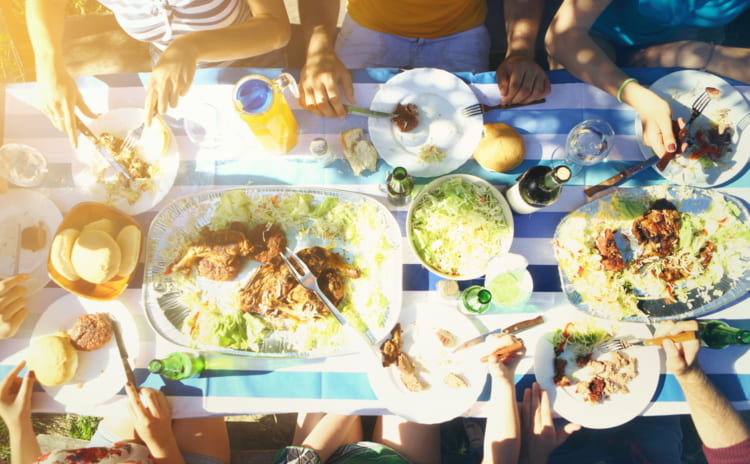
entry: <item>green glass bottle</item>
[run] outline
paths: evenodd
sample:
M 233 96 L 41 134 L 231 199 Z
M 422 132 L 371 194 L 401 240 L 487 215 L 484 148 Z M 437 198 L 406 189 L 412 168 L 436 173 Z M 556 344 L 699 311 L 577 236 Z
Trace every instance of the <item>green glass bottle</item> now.
M 710 320 L 706 321 L 699 321 L 699 330 L 698 334 L 701 341 L 702 346 L 715 349 L 722 349 L 732 345 L 750 345 L 750 331 L 731 327 L 725 322 L 718 320 Z
M 175 352 L 170 354 L 165 359 L 154 359 L 149 363 L 148 368 L 150 372 L 161 375 L 166 378 L 172 380 L 183 380 L 200 374 L 205 368 L 205 359 L 199 354 L 184 352 Z
M 399 206 L 407 205 L 414 187 L 414 182 L 413 177 L 408 174 L 406 169 L 402 167 L 397 167 L 387 175 L 386 184 L 386 188 L 389 200 L 393 204 Z
M 477 314 L 482 313 L 489 309 L 492 298 L 491 292 L 487 289 L 479 285 L 474 285 L 462 290 L 460 297 L 461 307 L 468 312 Z

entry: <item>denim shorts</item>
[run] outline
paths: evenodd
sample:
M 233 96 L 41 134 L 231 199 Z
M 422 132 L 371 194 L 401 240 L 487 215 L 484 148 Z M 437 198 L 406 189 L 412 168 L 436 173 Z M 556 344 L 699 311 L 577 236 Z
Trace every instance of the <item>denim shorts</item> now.
M 336 53 L 344 65 L 350 69 L 375 68 L 379 67 L 400 68 L 432 67 L 454 72 L 462 71 L 473 72 L 489 71 L 490 36 L 484 24 L 465 31 L 435 39 L 413 38 L 379 32 L 360 26 L 347 14 L 337 38 L 336 45 Z
M 92 437 L 88 445 L 90 447 L 111 447 L 114 443 L 124 441 L 114 433 L 105 427 L 100 423 L 95 433 Z M 218 459 L 213 457 L 183 452 L 181 453 L 186 464 L 224 464 Z

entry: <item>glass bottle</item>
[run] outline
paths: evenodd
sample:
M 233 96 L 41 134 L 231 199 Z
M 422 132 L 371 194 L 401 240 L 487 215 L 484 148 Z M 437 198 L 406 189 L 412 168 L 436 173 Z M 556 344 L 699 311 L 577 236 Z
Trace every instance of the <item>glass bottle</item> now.
M 562 185 L 569 181 L 571 177 L 571 169 L 564 165 L 553 167 L 540 165 L 530 168 L 518 177 L 518 181 L 506 191 L 506 198 L 511 207 L 517 214 L 529 214 L 553 203 L 559 198 L 562 190 Z
M 723 321 L 717 320 L 709 320 L 707 321 L 699 321 L 699 329 L 698 333 L 702 346 L 715 349 L 722 349 L 732 345 L 750 345 L 750 331 L 731 327 Z
M 402 206 L 408 203 L 414 187 L 414 182 L 413 177 L 408 174 L 406 169 L 402 167 L 396 167 L 388 175 L 386 181 L 386 188 L 389 200 L 392 204 Z
M 295 78 L 287 73 L 283 73 L 274 79 L 269 79 L 261 75 L 250 75 L 243 78 L 235 84 L 233 95 L 234 107 L 240 116 L 248 125 L 261 145 L 270 152 L 277 153 L 287 153 L 297 144 L 299 130 L 297 122 L 283 94 L 283 89 L 288 86 L 296 98 L 298 94 Z
M 460 297 L 460 304 L 463 309 L 468 312 L 477 314 L 482 313 L 489 309 L 492 298 L 491 292 L 487 289 L 479 285 L 474 285 L 462 290 Z
M 200 374 L 205 368 L 205 359 L 199 354 L 187 352 L 173 352 L 163 359 L 154 359 L 149 363 L 148 368 L 150 372 L 161 375 L 166 378 L 172 380 L 183 380 Z

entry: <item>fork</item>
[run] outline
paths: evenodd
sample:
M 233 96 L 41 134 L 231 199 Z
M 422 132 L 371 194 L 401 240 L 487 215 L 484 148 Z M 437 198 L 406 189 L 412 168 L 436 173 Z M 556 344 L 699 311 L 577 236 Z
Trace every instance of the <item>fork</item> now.
M 121 146 L 120 151 L 126 151 L 131 149 L 140 141 L 144 128 L 144 124 L 143 122 L 135 128 L 130 130 L 127 134 Z
M 366 327 L 364 331 L 360 331 L 352 326 L 330 300 L 321 290 L 317 281 L 317 277 L 312 273 L 306 263 L 287 247 L 284 252 L 280 253 L 280 256 L 292 274 L 303 287 L 311 291 L 317 295 L 343 327 L 349 326 L 359 334 L 365 336 L 371 345 L 375 344 L 376 340 L 372 334 Z
M 493 110 L 514 108 L 517 107 L 526 106 L 543 103 L 547 100 L 544 99 L 541 99 L 526 103 L 505 104 L 489 105 L 479 103 L 467 106 L 461 110 L 462 116 L 469 117 L 483 114 Z
M 682 130 L 687 130 L 693 121 L 704 111 L 711 99 L 711 98 L 705 90 L 696 98 L 691 107 L 691 111 L 689 119 Z
M 646 339 L 633 339 L 629 340 L 623 339 L 613 339 L 598 346 L 596 350 L 601 353 L 607 353 L 615 351 L 620 351 L 635 346 L 661 346 L 664 340 L 670 339 L 674 342 L 682 342 L 696 339 L 696 331 L 687 331 L 680 334 Z

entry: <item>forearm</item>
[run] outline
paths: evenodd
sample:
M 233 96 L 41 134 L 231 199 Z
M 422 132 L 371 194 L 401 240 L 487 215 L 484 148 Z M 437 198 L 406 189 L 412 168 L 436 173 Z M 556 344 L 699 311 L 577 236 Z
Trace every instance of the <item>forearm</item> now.
M 176 441 L 172 434 L 170 437 L 146 444 L 153 458 L 155 463 L 160 464 L 185 464 L 185 463 Z
M 515 388 L 511 382 L 492 380 L 492 390 L 485 432 L 483 463 L 514 463 L 518 461 L 520 450 L 520 423 Z
M 750 438 L 750 432 L 741 417 L 731 405 L 723 394 L 719 392 L 700 367 L 689 371 L 677 377 L 691 412 L 691 416 L 697 431 L 704 445 L 710 448 L 723 448 L 734 445 Z
M 176 46 L 192 50 L 198 61 L 207 61 L 211 62 L 240 59 L 264 54 L 281 48 L 287 44 L 290 38 L 291 30 L 288 19 L 272 15 L 259 15 L 254 17 L 243 23 L 220 29 L 192 32 L 176 38 L 170 46 Z
M 64 28 L 64 8 L 65 2 L 58 0 L 26 0 L 26 18 L 29 35 L 34 52 L 37 74 L 48 74 L 56 69 L 65 67 L 61 46 Z
M 533 57 L 535 53 L 536 41 L 543 11 L 544 3 L 540 0 L 507 0 L 503 2 L 507 44 L 506 57 L 517 55 L 523 55 Z
M 299 11 L 304 40 L 307 45 L 307 58 L 312 57 L 316 55 L 329 53 L 330 54 L 335 53 L 335 42 L 337 34 L 337 27 L 340 5 L 340 1 L 336 0 L 325 0 L 321 1 L 303 0 L 299 2 Z
M 11 464 L 27 464 L 32 462 L 41 455 L 40 447 L 37 441 L 36 436 L 29 417 L 28 423 L 24 423 L 17 425 L 8 425 L 10 447 L 11 449 Z

